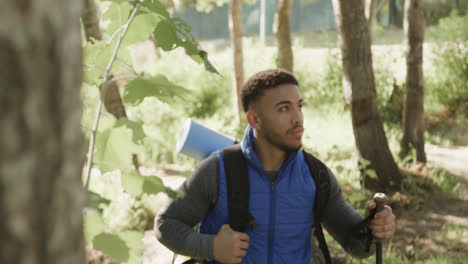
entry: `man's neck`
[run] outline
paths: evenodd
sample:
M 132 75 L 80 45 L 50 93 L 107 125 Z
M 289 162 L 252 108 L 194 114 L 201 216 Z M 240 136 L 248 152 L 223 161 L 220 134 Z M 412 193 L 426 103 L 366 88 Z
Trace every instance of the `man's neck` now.
M 253 146 L 256 154 L 262 166 L 265 171 L 279 171 L 279 170 L 283 164 L 285 159 L 286 159 L 287 153 L 284 151 L 266 141 L 264 138 L 258 137 L 258 135 L 255 135 L 255 141 L 253 142 Z

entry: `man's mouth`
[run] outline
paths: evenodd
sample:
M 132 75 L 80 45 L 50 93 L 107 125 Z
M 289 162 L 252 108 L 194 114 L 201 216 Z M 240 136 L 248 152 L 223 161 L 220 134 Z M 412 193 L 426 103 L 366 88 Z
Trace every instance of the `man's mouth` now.
M 304 129 L 301 125 L 300 127 L 297 127 L 289 131 L 289 133 L 295 136 L 301 136 L 303 133 Z

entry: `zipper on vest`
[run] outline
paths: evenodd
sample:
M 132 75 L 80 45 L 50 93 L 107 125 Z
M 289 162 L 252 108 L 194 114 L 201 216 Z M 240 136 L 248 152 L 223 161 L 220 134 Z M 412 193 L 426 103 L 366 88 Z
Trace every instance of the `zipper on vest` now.
M 271 185 L 270 202 L 270 217 L 269 236 L 268 258 L 268 263 L 272 263 L 272 257 L 274 234 L 274 224 L 275 206 L 274 187 L 274 181 L 271 181 Z

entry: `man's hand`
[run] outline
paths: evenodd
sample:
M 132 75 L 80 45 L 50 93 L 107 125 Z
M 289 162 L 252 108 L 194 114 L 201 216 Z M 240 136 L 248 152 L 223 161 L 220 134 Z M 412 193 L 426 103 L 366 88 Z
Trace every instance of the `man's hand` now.
M 244 233 L 237 232 L 231 229 L 229 225 L 225 224 L 220 229 L 217 235 L 215 236 L 213 248 L 214 252 L 214 256 L 217 261 L 227 264 L 232 264 L 241 263 L 242 259 L 246 254 L 246 250 L 249 246 L 249 236 Z
M 375 239 L 384 240 L 391 238 L 393 236 L 395 229 L 395 216 L 392 211 L 391 206 L 385 205 L 384 209 L 378 213 L 376 213 L 374 217 L 370 223 L 370 229 L 372 230 L 372 234 Z M 373 209 L 375 209 L 376 205 L 374 201 L 369 201 L 367 204 L 365 215 L 367 217 Z

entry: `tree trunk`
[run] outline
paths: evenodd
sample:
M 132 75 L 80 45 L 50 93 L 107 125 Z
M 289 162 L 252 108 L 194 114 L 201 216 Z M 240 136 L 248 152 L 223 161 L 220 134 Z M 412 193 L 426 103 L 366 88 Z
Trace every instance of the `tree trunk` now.
M 100 40 L 102 39 L 102 35 L 99 26 L 99 21 L 96 10 L 95 0 L 83 0 L 84 4 L 84 7 L 81 16 L 87 41 L 93 42 L 92 39 Z
M 410 151 L 411 145 L 416 149 L 417 161 L 426 163 L 426 156 L 424 148 L 424 90 L 423 67 L 423 50 L 425 19 L 425 0 L 406 0 L 405 7 L 405 21 L 404 26 L 405 36 L 406 58 L 407 69 L 405 99 L 403 111 L 403 136 L 401 144 L 401 157 L 406 156 Z
M 393 25 L 398 27 L 401 28 L 403 24 L 403 20 L 402 9 L 400 6 L 404 0 L 389 0 L 389 25 Z
M 266 27 L 265 29 L 266 23 L 266 0 L 260 0 L 260 16 L 259 20 L 260 27 L 259 32 L 259 36 L 261 44 L 265 45 L 266 43 Z
M 286 69 L 292 73 L 293 71 L 293 56 L 291 44 L 290 23 L 290 16 L 292 4 L 292 0 L 279 0 L 277 12 L 275 16 L 275 35 L 277 40 L 278 46 L 278 68 Z
M 0 263 L 26 263 L 30 264 L 57 263 L 84 264 L 85 260 L 82 211 L 85 197 L 81 177 L 83 162 L 81 123 L 82 107 L 80 97 L 80 89 L 82 77 L 82 55 L 80 25 L 79 20 L 82 2 L 71 0 L 8 0 L 2 2 L 0 13 L 0 114 L 0 232 Z
M 238 122 L 241 129 L 243 129 L 245 124 L 244 120 L 243 115 L 242 103 L 240 99 L 240 93 L 244 80 L 243 57 L 243 52 L 242 37 L 243 33 L 242 26 L 242 0 L 231 0 L 230 5 L 229 22 L 229 26 L 231 37 L 233 52 L 234 63 L 233 90 L 234 104 L 236 116 Z
M 372 39 L 373 30 L 375 15 L 377 10 L 376 9 L 376 0 L 366 0 L 366 8 L 365 13 L 371 38 Z
M 367 23 L 364 14 L 363 0 L 333 0 L 333 5 L 337 23 L 341 37 L 341 45 L 343 69 L 343 85 L 349 87 L 352 92 L 351 97 L 351 108 L 353 129 L 357 148 L 361 157 L 371 162 L 370 167 L 377 173 L 377 180 L 369 177 L 364 174 L 364 185 L 368 188 L 375 190 L 385 190 L 399 187 L 401 180 L 401 176 L 398 168 L 391 154 L 385 134 L 381 117 L 377 104 L 377 99 L 372 62 L 372 58 L 370 46 L 370 38 Z

